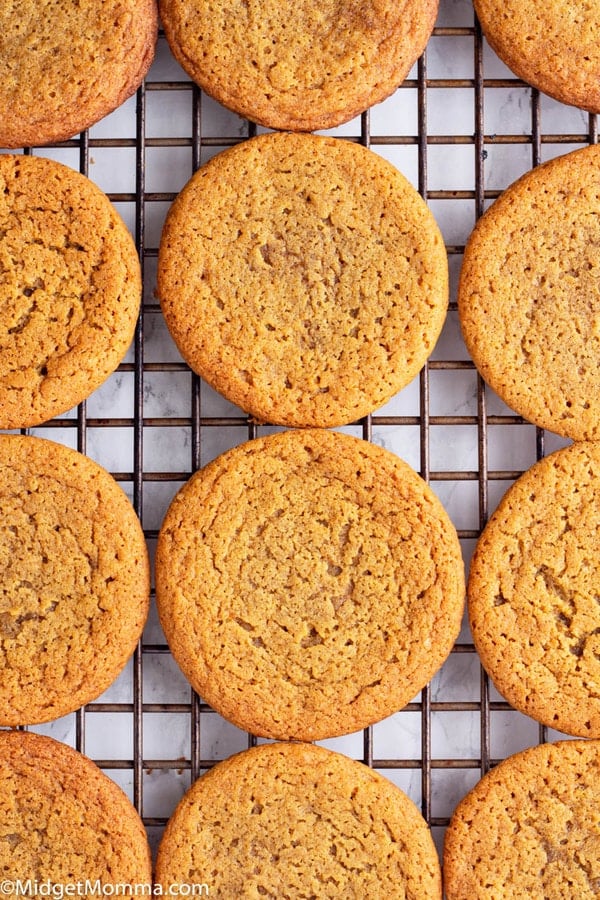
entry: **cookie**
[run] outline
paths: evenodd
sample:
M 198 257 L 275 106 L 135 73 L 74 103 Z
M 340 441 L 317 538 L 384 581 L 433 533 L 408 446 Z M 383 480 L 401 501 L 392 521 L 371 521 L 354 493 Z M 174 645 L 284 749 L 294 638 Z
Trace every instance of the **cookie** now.
M 90 180 L 64 165 L 40 157 L 0 155 L 0 429 L 32 427 L 66 411 L 88 397 L 118 366 L 132 341 L 141 300 L 141 274 L 138 256 L 131 236 L 106 196 Z
M 50 738 L 32 733 L 1 731 L 0 736 L 0 868 L 2 875 L 3 895 L 14 898 L 20 895 L 18 886 L 31 880 L 32 885 L 25 895 L 34 896 L 35 886 L 50 890 L 54 897 L 65 887 L 75 895 L 86 896 L 112 885 L 146 885 L 149 896 L 152 881 L 150 850 L 141 820 L 123 791 L 90 760 L 71 748 Z
M 288 743 L 257 746 L 216 765 L 193 785 L 172 815 L 159 848 L 155 879 L 165 893 L 172 884 L 208 883 L 212 895 L 222 897 L 340 897 L 409 898 L 413 900 L 441 900 L 442 892 L 438 858 L 428 827 L 412 801 L 396 786 L 363 764 L 316 745 Z
M 600 290 L 598 278 L 600 263 L 600 146 L 591 146 L 550 161 L 527 173 L 501 195 L 479 221 L 466 247 L 459 285 L 458 304 L 464 338 L 472 358 L 485 380 L 509 406 L 534 424 L 575 440 L 600 440 Z
M 185 361 L 219 392 L 258 420 L 295 427 L 331 427 L 352 421 L 383 405 L 418 373 L 432 351 L 445 319 L 448 299 L 448 263 L 442 237 L 422 198 L 392 165 L 364 147 L 341 140 L 310 135 L 268 134 L 242 143 L 212 159 L 195 174 L 171 207 L 161 238 L 158 267 L 158 291 L 168 327 Z
M 406 0 L 401 5 L 393 0 L 379 0 L 366 4 L 360 0 L 325 0 L 319 4 L 301 3 L 283 5 L 275 0 L 250 0 L 246 3 L 229 0 L 216 5 L 207 0 L 160 0 L 161 18 L 171 50 L 182 67 L 199 86 L 226 107 L 255 122 L 277 130 L 312 131 L 337 126 L 389 96 L 399 86 L 425 48 L 436 19 L 439 0 Z
M 0 146 L 11 148 L 42 145 L 67 139 L 87 128 L 114 110 L 137 90 L 152 62 L 157 34 L 157 12 L 155 0 L 47 0 L 20 0 L 16 9 L 14 3 L 4 2 L 0 4 L 1 51 L 0 56 Z
M 505 64 L 518 76 L 544 93 L 564 103 L 580 107 L 591 112 L 600 112 L 600 2 L 593 0 L 585 3 L 543 2 L 539 0 L 474 0 L 475 9 L 488 42 Z
M 130 502 L 112 477 L 95 462 L 72 450 L 44 439 L 14 435 L 0 435 L 0 725 L 30 724 L 55 719 L 98 697 L 116 679 L 134 650 L 147 616 L 149 599 L 149 566 L 143 532 Z
M 282 739 L 315 740 L 358 730 L 402 708 L 421 690 L 446 658 L 459 631 L 464 603 L 464 571 L 457 534 L 436 496 L 416 473 L 390 451 L 337 432 L 309 430 L 285 432 L 254 440 L 230 450 L 196 473 L 172 501 L 159 534 L 156 562 L 157 603 L 162 626 L 177 662 L 197 692 L 226 718 L 253 734 Z
M 543 723 L 564 732 L 585 737 L 600 737 L 600 571 L 597 564 L 600 553 L 600 444 L 580 442 L 553 454 L 536 464 L 510 488 L 482 534 L 471 565 L 468 587 L 469 615 L 475 644 L 484 666 L 500 691 L 514 707 Z
M 600 835 L 598 829 L 598 804 L 600 800 L 600 743 L 578 740 L 536 746 L 506 759 L 484 777 L 456 808 L 446 833 L 444 852 L 444 884 L 447 900 L 515 900 L 526 897 L 535 900 L 591 900 L 598 897 L 600 889 Z

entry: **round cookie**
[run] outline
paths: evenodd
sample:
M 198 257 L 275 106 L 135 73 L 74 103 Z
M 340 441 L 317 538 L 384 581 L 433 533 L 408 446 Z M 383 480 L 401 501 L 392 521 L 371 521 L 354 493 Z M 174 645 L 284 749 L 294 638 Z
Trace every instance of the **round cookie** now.
M 0 736 L 0 866 L 4 896 L 15 898 L 19 896 L 17 884 L 31 880 L 43 887 L 49 882 L 54 897 L 61 888 L 80 885 L 85 892 L 85 885 L 152 884 L 151 858 L 147 838 L 140 818 L 123 791 L 90 760 L 71 748 L 50 738 L 32 733 L 1 731 Z
M 0 436 L 0 725 L 15 725 L 51 721 L 98 697 L 116 679 L 134 650 L 147 616 L 149 599 L 149 566 L 143 532 L 130 502 L 112 477 L 96 463 L 73 450 L 43 439 L 13 435 Z
M 425 48 L 436 19 L 439 0 L 377 0 L 366 5 L 362 0 L 323 0 L 319 5 L 305 1 L 283 5 L 277 0 L 226 0 L 217 5 L 206 0 L 160 0 L 161 19 L 173 54 L 192 79 L 219 102 L 235 112 L 269 128 L 296 131 L 313 131 L 337 126 L 389 96 L 399 86 Z
M 64 412 L 84 400 L 117 368 L 132 341 L 141 299 L 141 277 L 139 259 L 129 232 L 105 195 L 90 180 L 64 165 L 40 157 L 0 155 L 0 382 L 0 428 L 8 429 L 35 426 Z
M 481 536 L 472 561 L 468 586 L 469 612 L 474 641 L 482 662 L 498 689 L 518 710 L 563 732 L 584 737 L 600 737 L 600 533 L 600 444 L 580 443 L 558 451 L 533 466 L 509 489 Z
M 82 131 L 115 109 L 137 90 L 152 62 L 157 34 L 157 0 L 37 0 L 20 0 L 17 8 L 10 2 L 0 3 L 0 32 L 2 39 L 0 58 L 0 146 L 12 148 L 41 145 L 65 140 Z
M 212 159 L 196 173 L 172 205 L 161 239 L 158 268 L 158 291 L 169 330 L 186 362 L 218 391 L 258 420 L 295 427 L 331 427 L 355 420 L 384 404 L 419 372 L 432 351 L 445 319 L 448 299 L 447 257 L 440 231 L 420 195 L 390 163 L 358 144 L 310 135 L 268 134 L 246 141 Z
M 159 848 L 155 879 L 166 894 L 170 884 L 208 883 L 212 894 L 222 897 L 364 897 L 421 900 L 441 900 L 442 892 L 438 857 L 428 827 L 412 801 L 396 786 L 363 764 L 312 744 L 265 744 L 236 755 L 218 764 L 194 783 L 171 817 Z
M 501 195 L 479 221 L 466 247 L 458 294 L 459 313 L 466 344 L 481 375 L 508 405 L 533 423 L 575 440 L 600 440 L 600 370 L 597 363 L 600 352 L 600 203 L 600 146 L 591 146 L 550 161 L 527 173 Z
M 282 739 L 316 740 L 358 730 L 402 708 L 418 693 L 447 658 L 460 627 L 464 602 L 464 571 L 457 535 L 442 506 L 424 481 L 394 454 L 375 445 L 335 432 L 310 430 L 286 432 L 257 439 L 230 450 L 196 473 L 173 500 L 160 530 L 156 561 L 156 590 L 160 619 L 174 657 L 197 692 L 226 718 L 253 734 Z
M 522 79 L 557 100 L 594 112 L 600 112 L 600 0 L 589 0 L 585 3 L 545 2 L 538 0 L 474 0 L 475 9 L 488 42 L 505 64 Z
M 543 744 L 516 754 L 502 762 L 485 776 L 456 808 L 446 833 L 444 852 L 444 883 L 446 900 L 520 900 L 525 897 L 535 900 L 593 900 L 600 890 L 600 835 L 598 829 L 598 805 L 600 801 L 600 744 L 596 741 L 563 741 L 555 744 Z

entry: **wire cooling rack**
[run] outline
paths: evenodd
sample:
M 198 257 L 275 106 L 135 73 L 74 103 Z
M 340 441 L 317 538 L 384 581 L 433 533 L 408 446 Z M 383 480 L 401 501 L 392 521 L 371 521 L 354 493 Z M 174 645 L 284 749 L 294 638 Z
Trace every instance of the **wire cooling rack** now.
M 420 189 L 441 226 L 449 255 L 452 289 L 447 323 L 431 359 L 415 381 L 377 413 L 343 430 L 392 449 L 422 474 L 442 500 L 458 529 L 466 564 L 488 516 L 512 481 L 538 458 L 566 443 L 515 416 L 481 381 L 462 343 L 456 309 L 456 281 L 466 240 L 476 220 L 490 202 L 519 175 L 545 159 L 597 140 L 597 118 L 550 100 L 512 76 L 484 43 L 469 0 L 442 0 L 437 24 L 424 56 L 391 98 L 331 134 L 364 144 L 391 161 Z M 195 88 L 175 62 L 161 32 L 154 65 L 136 97 L 77 139 L 33 151 L 80 169 L 108 194 L 134 235 L 144 270 L 144 308 L 130 353 L 114 375 L 80 407 L 30 433 L 55 439 L 93 457 L 110 471 L 128 493 L 143 524 L 151 554 L 168 502 L 193 471 L 227 448 L 271 430 L 252 423 L 193 375 L 182 361 L 168 335 L 154 291 L 158 244 L 166 210 L 193 171 L 215 153 L 256 133 L 256 127 L 221 108 Z M 223 720 L 190 690 L 171 657 L 153 609 L 140 646 L 124 673 L 98 701 L 67 717 L 33 730 L 54 736 L 92 757 L 129 794 L 142 816 L 154 847 L 168 818 L 191 781 L 216 762 L 256 742 Z M 450 658 L 430 684 L 404 710 L 361 733 L 322 743 L 374 767 L 405 790 L 423 811 L 439 847 L 453 807 L 491 765 L 515 751 L 559 735 L 516 712 L 497 695 L 480 668 L 466 622 Z

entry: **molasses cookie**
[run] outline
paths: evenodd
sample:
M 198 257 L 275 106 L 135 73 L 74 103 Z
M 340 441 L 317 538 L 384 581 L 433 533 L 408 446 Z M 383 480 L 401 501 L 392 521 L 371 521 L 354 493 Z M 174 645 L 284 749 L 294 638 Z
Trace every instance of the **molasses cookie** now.
M 535 424 L 576 440 L 600 440 L 600 281 L 600 147 L 592 146 L 549 161 L 526 174 L 500 196 L 478 222 L 466 248 L 459 286 L 459 311 L 466 345 L 483 377 L 510 407 Z
M 505 64 L 522 79 L 557 100 L 594 112 L 600 112 L 600 0 L 582 3 L 546 2 L 539 0 L 474 0 L 474 6 L 488 42 Z
M 520 711 L 557 730 L 584 737 L 600 737 L 600 552 L 600 444 L 580 443 L 558 451 L 536 464 L 510 488 L 482 534 L 471 565 L 468 589 L 469 611 L 474 641 L 483 664 L 500 692 Z
M 422 689 L 447 657 L 460 628 L 464 599 L 463 563 L 456 532 L 437 498 L 421 478 L 394 454 L 373 444 L 335 432 L 310 430 L 285 432 L 258 439 L 229 450 L 194 475 L 173 500 L 161 528 L 156 559 L 157 601 L 161 622 L 173 654 L 192 685 L 205 700 L 236 725 L 255 734 L 282 739 L 314 740 L 356 731 L 402 708 Z
M 0 12 L 0 147 L 38 146 L 68 139 L 110 113 L 136 91 L 150 66 L 154 53 L 157 34 L 157 0 L 48 0 L 22 0 L 17 4 L 1 0 Z
M 139 259 L 129 232 L 105 195 L 87 178 L 66 166 L 41 157 L 0 155 L 0 427 L 6 429 L 34 426 L 63 413 L 89 396 L 118 366 L 132 341 L 141 299 L 141 277 Z
M 598 741 L 564 741 L 531 748 L 506 759 L 484 777 L 457 807 L 446 833 L 444 853 L 444 883 L 446 900 L 518 900 L 525 897 L 535 900 L 591 900 L 598 897 L 600 886 L 600 836 L 598 832 L 598 807 L 600 800 L 600 745 Z
M 437 854 L 427 825 L 410 799 L 395 785 L 362 764 L 316 745 L 291 743 L 260 745 L 218 764 L 192 786 L 171 817 L 159 849 L 155 879 L 165 892 L 172 884 L 207 883 L 215 896 L 232 898 L 245 896 L 337 898 L 341 897 L 408 898 L 415 900 L 441 900 L 441 879 Z
M 448 299 L 447 257 L 440 231 L 421 197 L 392 165 L 369 150 L 346 141 L 309 135 L 269 134 L 252 139 L 216 156 L 196 173 L 172 206 L 162 235 L 158 267 L 158 291 L 168 327 L 185 361 L 221 394 L 259 420 L 295 427 L 331 427 L 352 421 L 383 405 L 418 373 L 432 351 L 445 319 Z
M 71 748 L 50 738 L 32 733 L 1 731 L 0 736 L 0 870 L 2 874 L 3 895 L 14 898 L 19 896 L 18 883 L 34 882 L 28 894 L 34 896 L 35 886 L 50 886 L 52 897 L 69 886 L 75 891 L 80 883 L 81 897 L 94 892 L 93 886 L 131 885 L 146 884 L 148 896 L 152 879 L 150 851 L 141 820 L 123 791 L 90 760 Z
M 59 717 L 98 697 L 116 679 L 134 650 L 147 616 L 149 597 L 149 566 L 143 533 L 130 502 L 112 477 L 95 462 L 72 450 L 43 439 L 14 435 L 0 435 L 0 694 L 0 724 L 13 725 L 43 722 Z
M 359 0 L 325 0 L 318 4 L 304 2 L 283 5 L 275 0 L 250 0 L 244 3 L 228 0 L 215 5 L 207 0 L 160 0 L 161 19 L 173 54 L 191 78 L 220 103 L 257 123 L 279 130 L 308 131 L 330 128 L 348 120 L 390 95 L 401 83 L 427 44 L 437 14 L 438 0 L 406 0 L 401 5 L 393 0 L 380 0 L 366 4 Z

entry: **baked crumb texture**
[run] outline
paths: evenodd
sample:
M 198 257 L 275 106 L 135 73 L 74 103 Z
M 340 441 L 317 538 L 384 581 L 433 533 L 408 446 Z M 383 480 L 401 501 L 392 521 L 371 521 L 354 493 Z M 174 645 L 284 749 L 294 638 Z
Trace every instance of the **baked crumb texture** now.
M 256 137 L 218 155 L 197 172 L 172 205 L 161 238 L 158 268 L 158 291 L 167 324 L 184 359 L 214 388 L 258 420 L 294 427 L 330 427 L 353 421 L 381 406 L 416 376 L 432 352 L 444 322 L 448 303 L 448 263 L 442 235 L 421 196 L 391 164 L 360 145 L 314 135 L 272 134 Z
M 135 649 L 147 616 L 149 599 L 149 562 L 142 529 L 129 500 L 111 476 L 92 460 L 72 450 L 44 439 L 15 435 L 0 435 L 0 724 L 12 726 L 50 721 L 73 711 L 97 697 L 114 681 Z
M 42 157 L 0 155 L 0 386 L 0 427 L 6 429 L 35 426 L 63 413 L 88 397 L 120 364 L 132 340 L 141 301 L 141 274 L 139 260 L 131 235 L 104 193 L 84 176 L 63 165 Z
M 503 760 L 479 782 L 457 807 L 446 833 L 444 853 L 444 884 L 447 900 L 520 900 L 525 897 L 535 900 L 591 900 L 598 897 L 600 890 L 600 836 L 598 828 L 598 813 L 600 774 L 600 745 L 598 741 L 575 740 L 537 746 Z
M 438 9 L 438 0 L 325 0 L 319 3 L 305 0 L 284 4 L 276 0 L 223 0 L 217 4 L 209 0 L 160 0 L 161 18 L 171 50 L 190 77 L 220 103 L 248 119 L 276 130 L 313 131 L 334 127 L 352 118 L 395 91 L 423 51 L 433 29 Z
M 538 462 L 509 489 L 481 536 L 472 561 L 468 586 L 469 612 L 474 642 L 483 663 L 498 689 L 513 706 L 541 722 L 562 732 L 583 737 L 600 738 L 600 521 L 600 444 L 582 442 L 558 451 Z
M 588 0 L 576 3 L 561 2 L 541 2 L 537 0 L 474 0 L 475 9 L 487 40 L 504 63 L 522 79 L 557 100 L 595 113 L 600 112 L 600 0 Z
M 575 440 L 600 440 L 600 200 L 600 147 L 595 145 L 561 156 L 528 172 L 501 195 L 479 221 L 467 245 L 460 279 L 458 299 L 460 317 L 466 345 L 484 379 L 510 407 L 536 425 Z
M 375 445 L 334 431 L 289 431 L 254 440 L 225 453 L 191 478 L 174 500 L 164 520 L 158 542 L 156 566 L 157 601 L 161 622 L 175 658 L 198 693 L 229 720 L 253 734 L 282 739 L 314 740 L 356 731 L 404 707 L 432 677 L 449 653 L 460 628 L 464 602 L 464 570 L 457 533 L 441 505 L 424 481 L 395 455 Z
M 0 146 L 10 148 L 43 145 L 68 139 L 89 127 L 115 109 L 134 93 L 145 77 L 154 56 L 158 18 L 156 0 L 21 0 L 0 3 Z
M 211 894 L 221 897 L 312 898 L 366 897 L 406 900 L 442 900 L 439 860 L 428 827 L 412 801 L 392 783 L 364 765 L 318 746 L 291 743 L 261 745 L 218 764 L 192 786 L 177 808 L 166 829 L 157 857 L 156 880 L 166 890 L 169 884 L 201 882 L 210 884 Z
M 50 738 L 29 732 L 2 732 L 0 736 L 0 868 L 3 880 L 3 895 L 14 900 L 20 895 L 8 891 L 9 882 L 30 879 L 43 887 L 48 882 L 54 893 L 65 886 L 98 882 L 102 885 L 133 884 L 152 884 L 151 858 L 147 838 L 140 818 L 124 792 L 92 762 L 73 749 Z

